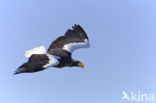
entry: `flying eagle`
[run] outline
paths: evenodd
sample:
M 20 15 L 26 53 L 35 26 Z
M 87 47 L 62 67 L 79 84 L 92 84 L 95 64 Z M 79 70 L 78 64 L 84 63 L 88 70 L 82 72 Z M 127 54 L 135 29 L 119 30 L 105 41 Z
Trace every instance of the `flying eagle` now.
M 49 47 L 48 50 L 43 46 L 38 47 L 25 51 L 24 55 L 27 59 L 28 57 L 28 61 L 20 66 L 14 73 L 15 76 L 15 74 L 24 73 L 29 73 L 41 71 L 49 67 L 55 67 L 59 68 L 66 67 L 74 67 L 72 66 L 80 67 L 84 68 L 84 64 L 81 62 L 77 60 L 73 59 L 71 55 L 74 50 L 81 48 L 88 48 L 89 46 L 89 41 L 88 37 L 86 33 L 80 25 L 76 25 L 76 24 L 71 28 L 73 29 L 68 29 L 65 33 L 65 35 L 63 36 L 58 37 Z

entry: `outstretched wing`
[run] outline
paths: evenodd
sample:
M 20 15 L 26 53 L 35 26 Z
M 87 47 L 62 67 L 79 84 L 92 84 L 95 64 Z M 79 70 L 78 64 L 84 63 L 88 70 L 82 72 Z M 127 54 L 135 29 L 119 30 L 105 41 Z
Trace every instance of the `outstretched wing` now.
M 61 36 L 56 39 L 50 46 L 48 50 L 49 51 L 53 49 L 59 49 L 57 48 L 65 50 L 71 53 L 75 50 L 81 48 L 88 48 L 89 46 L 89 41 L 88 37 L 86 33 L 80 25 L 76 25 L 76 23 L 72 28 L 74 29 L 68 29 L 65 34 L 64 36 Z
M 40 71 L 45 69 L 51 66 L 57 66 L 55 65 L 59 64 L 59 60 L 54 56 L 47 53 L 48 54 L 32 54 L 28 61 L 28 62 L 25 63 L 18 68 L 14 73 L 14 75 L 16 74 L 23 73 L 28 72 L 26 73 L 30 72 L 28 73 Z

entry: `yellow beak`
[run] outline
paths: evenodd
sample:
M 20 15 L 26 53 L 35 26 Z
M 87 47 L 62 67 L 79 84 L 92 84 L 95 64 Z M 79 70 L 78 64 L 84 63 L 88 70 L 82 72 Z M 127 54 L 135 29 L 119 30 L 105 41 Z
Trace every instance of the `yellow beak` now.
M 82 68 L 84 68 L 84 64 L 83 63 L 79 63 L 76 65 Z

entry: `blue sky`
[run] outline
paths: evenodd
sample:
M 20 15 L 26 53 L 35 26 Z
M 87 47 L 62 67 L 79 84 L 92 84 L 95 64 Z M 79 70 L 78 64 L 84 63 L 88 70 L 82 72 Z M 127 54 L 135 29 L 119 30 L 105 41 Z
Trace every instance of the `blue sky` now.
M 0 102 L 3 103 L 130 103 L 127 101 L 121 101 L 122 93 L 123 90 L 127 92 L 133 91 L 135 92 L 140 91 L 143 93 L 152 93 L 156 95 L 156 89 L 155 85 L 156 81 L 156 26 L 156 0 L 79 0 L 76 1 L 70 0 L 0 0 L 0 44 L 1 48 L 0 55 L 1 59 L 0 66 L 1 64 L 0 75 Z M 80 24 L 86 31 L 89 37 L 91 47 L 88 49 L 84 49 L 78 50 L 73 53 L 73 58 L 80 60 L 85 64 L 85 69 L 77 68 L 64 68 L 62 69 L 50 68 L 41 72 L 30 74 L 24 74 L 13 76 L 13 73 L 16 68 L 27 60 L 23 55 L 25 50 L 42 45 L 45 45 L 47 49 L 51 42 L 61 35 L 63 35 L 67 28 L 71 28 L 72 24 Z

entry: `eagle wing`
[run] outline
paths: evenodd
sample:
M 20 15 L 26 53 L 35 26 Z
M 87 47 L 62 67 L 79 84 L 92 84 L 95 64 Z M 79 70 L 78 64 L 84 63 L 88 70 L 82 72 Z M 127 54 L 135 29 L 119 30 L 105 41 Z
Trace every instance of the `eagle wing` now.
M 72 28 L 74 29 L 69 29 L 66 31 L 64 36 L 61 36 L 59 37 L 53 42 L 52 43 L 49 47 L 48 51 L 51 51 L 53 49 L 62 49 L 69 52 L 70 53 L 71 53 L 75 50 L 81 48 L 88 48 L 89 46 L 89 41 L 88 37 L 86 33 L 80 25 L 76 25 L 76 23 Z

